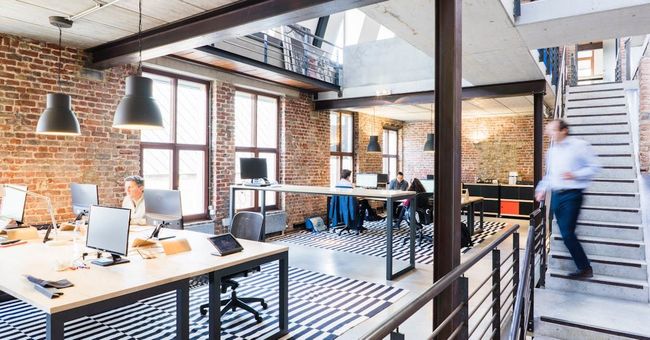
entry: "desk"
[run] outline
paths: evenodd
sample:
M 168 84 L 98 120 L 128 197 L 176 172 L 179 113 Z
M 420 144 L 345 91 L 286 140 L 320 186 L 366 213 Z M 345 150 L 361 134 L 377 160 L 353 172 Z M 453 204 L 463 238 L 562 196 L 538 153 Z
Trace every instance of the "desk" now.
M 239 240 L 245 250 L 238 253 L 222 257 L 209 255 L 214 249 L 207 239 L 207 235 L 189 231 L 165 230 L 165 234 L 172 233 L 189 241 L 192 251 L 169 255 L 160 254 L 157 259 L 143 260 L 135 251 L 129 251 L 131 263 L 105 267 L 91 265 L 91 269 L 57 272 L 54 267 L 55 260 L 70 261 L 74 252 L 75 244 L 55 247 L 46 246 L 39 240 L 33 240 L 23 245 L 0 249 L 0 268 L 4 268 L 0 280 L 0 289 L 32 305 L 46 313 L 47 339 L 64 339 L 64 322 L 85 316 L 115 309 L 144 298 L 170 291 L 176 291 L 176 321 L 177 339 L 189 339 L 189 278 L 208 273 L 209 281 L 210 308 L 209 329 L 210 339 L 220 339 L 220 317 L 212 317 L 220 315 L 220 278 L 225 275 L 254 267 L 266 262 L 279 261 L 279 335 L 287 334 L 288 330 L 288 247 L 244 240 Z M 25 273 L 44 279 L 51 280 L 68 278 L 75 286 L 61 290 L 65 295 L 55 299 L 49 299 L 37 292 L 26 278 Z M 69 237 L 73 232 L 60 232 L 62 238 Z
M 480 211 L 479 232 L 483 232 L 484 222 L 484 198 L 479 196 L 469 196 L 468 200 L 461 199 L 461 208 L 467 206 L 468 210 L 468 215 L 467 222 L 471 235 L 473 235 L 475 231 L 474 225 L 475 221 L 475 205 L 480 203 Z
M 230 185 L 230 222 L 235 213 L 235 193 L 239 190 L 252 190 L 260 192 L 260 205 L 262 208 L 261 213 L 265 217 L 265 191 L 313 195 L 336 196 L 354 196 L 360 199 L 381 200 L 387 202 L 387 206 L 391 208 L 394 201 L 398 200 L 409 199 L 417 194 L 413 191 L 383 190 L 355 188 L 345 188 L 287 185 L 278 185 L 261 187 L 238 185 Z M 411 215 L 410 226 L 410 242 L 409 265 L 405 268 L 394 273 L 392 260 L 393 248 L 393 213 L 392 209 L 387 209 L 386 252 L 386 280 L 392 280 L 415 268 L 415 218 Z M 264 226 L 261 232 L 265 235 Z M 413 200 L 414 204 L 413 209 L 415 209 L 415 200 Z

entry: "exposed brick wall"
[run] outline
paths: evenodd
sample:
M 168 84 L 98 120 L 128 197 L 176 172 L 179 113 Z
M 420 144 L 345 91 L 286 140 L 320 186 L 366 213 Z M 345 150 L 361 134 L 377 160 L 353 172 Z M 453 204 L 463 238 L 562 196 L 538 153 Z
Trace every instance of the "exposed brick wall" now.
M 402 169 L 403 155 L 403 130 L 402 132 L 403 122 L 386 118 L 374 116 L 358 112 L 354 116 L 354 137 L 355 143 L 354 147 L 355 153 L 355 173 L 381 173 L 383 169 L 382 153 L 367 153 L 367 147 L 371 134 L 379 135 L 379 143 L 383 148 L 383 128 L 398 130 L 398 148 L 400 156 L 398 160 L 398 171 Z
M 462 170 L 461 181 L 466 182 L 474 182 L 476 177 L 487 178 L 495 178 L 507 183 L 508 177 L 508 171 L 518 171 L 522 181 L 533 181 L 533 115 L 478 117 L 462 118 Z M 409 179 L 414 177 L 423 178 L 434 172 L 434 154 L 424 153 L 423 148 L 427 133 L 430 129 L 430 122 L 410 122 L 404 125 L 404 169 L 405 177 Z
M 30 191 L 50 196 L 58 219 L 66 219 L 72 216 L 69 186 L 71 182 L 94 183 L 99 186 L 100 204 L 119 205 L 123 197 L 123 177 L 140 172 L 139 133 L 112 128 L 112 121 L 116 106 L 124 93 L 124 79 L 130 71 L 130 67 L 118 67 L 104 71 L 104 79 L 100 81 L 86 79 L 80 75 L 86 57 L 81 50 L 66 47 L 62 53 L 63 69 L 63 92 L 72 96 L 72 107 L 80 122 L 82 135 L 74 137 L 36 135 L 34 131 L 41 112 L 45 109 L 46 93 L 58 92 L 56 84 L 58 47 L 53 44 L 0 34 L 0 183 L 26 184 Z M 45 223 L 50 219 L 45 204 L 38 199 L 29 197 L 25 217 L 26 223 Z
M 640 170 L 645 173 L 650 172 L 650 57 L 645 56 L 640 61 L 638 78 L 640 87 L 639 100 L 639 109 L 640 113 L 639 120 L 639 144 Z
M 212 159 L 211 170 L 212 204 L 216 211 L 216 216 L 217 226 L 221 226 L 220 222 L 223 218 L 227 218 L 229 213 L 229 204 L 230 200 L 229 187 L 235 180 L 235 128 L 234 123 L 235 107 L 234 103 L 235 99 L 235 87 L 231 84 L 223 82 L 215 81 L 212 84 L 212 122 L 211 126 L 212 130 L 211 149 Z
M 288 184 L 318 186 L 329 186 L 329 112 L 313 111 L 313 100 L 307 94 L 302 94 L 299 98 L 283 97 L 281 101 L 281 117 L 280 138 L 281 142 L 280 159 L 280 182 Z M 287 222 L 290 228 L 295 224 L 304 222 L 305 217 L 316 215 L 324 216 L 326 212 L 326 196 L 283 194 L 281 200 L 283 208 L 288 214 Z

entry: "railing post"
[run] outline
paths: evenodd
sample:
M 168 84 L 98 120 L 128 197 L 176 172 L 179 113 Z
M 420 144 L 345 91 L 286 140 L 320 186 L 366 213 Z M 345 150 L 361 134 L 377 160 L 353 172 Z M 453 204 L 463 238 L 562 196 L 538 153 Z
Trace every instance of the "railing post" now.
M 527 327 L 526 327 L 528 331 L 532 332 L 534 329 L 534 300 L 535 278 L 535 254 L 534 250 L 535 244 L 533 241 L 533 251 L 532 256 L 529 257 L 529 261 L 526 265 L 530 267 L 530 299 L 529 304 L 530 302 L 529 310 Z M 521 332 L 524 333 L 526 332 Z
M 456 338 L 459 339 L 468 339 L 469 335 L 469 305 L 468 298 L 469 294 L 468 283 L 468 277 L 461 277 L 458 279 L 459 287 L 459 291 L 461 298 L 462 308 L 459 313 L 460 322 L 462 322 L 462 329 L 458 334 Z
M 501 315 L 500 311 L 501 307 L 501 300 L 500 296 L 501 291 L 501 287 L 500 283 L 501 279 L 501 258 L 499 249 L 494 249 L 492 252 L 492 270 L 493 268 L 492 281 L 493 288 L 492 295 L 494 301 L 495 301 L 492 307 L 493 320 L 492 323 L 493 335 L 492 340 L 499 340 L 501 336 L 501 330 L 500 326 L 501 322 Z
M 268 65 L 268 36 L 265 32 L 263 35 L 264 45 L 264 63 L 267 63 Z
M 513 236 L 513 264 L 514 262 L 513 269 L 513 305 L 516 298 L 517 288 L 519 285 L 519 269 L 520 265 L 519 258 L 520 260 L 519 247 L 519 233 L 515 232 L 512 236 Z
M 540 206 L 541 214 L 542 236 L 542 255 L 540 273 L 540 281 L 539 285 L 544 288 L 545 284 L 545 275 L 548 267 L 547 240 L 548 235 L 547 226 L 546 216 L 545 212 L 546 208 L 545 206 Z

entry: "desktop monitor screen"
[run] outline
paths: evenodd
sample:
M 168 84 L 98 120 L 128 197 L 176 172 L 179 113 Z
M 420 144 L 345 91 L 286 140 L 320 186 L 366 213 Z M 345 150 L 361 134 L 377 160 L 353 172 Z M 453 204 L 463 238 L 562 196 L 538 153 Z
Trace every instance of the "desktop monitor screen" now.
M 145 189 L 144 193 L 145 211 L 147 220 L 147 224 L 151 224 L 156 225 L 162 222 L 171 222 L 170 227 L 177 229 L 182 229 L 181 223 L 182 217 L 182 213 L 181 196 L 180 191 L 176 190 L 148 189 Z
M 117 255 L 127 256 L 128 248 L 128 239 L 130 219 L 130 209 L 95 206 L 91 206 L 90 210 L 87 234 L 86 246 L 95 249 Z
M 3 188 L 2 204 L 0 210 L 0 216 L 13 219 L 18 223 L 22 223 L 23 222 L 27 190 L 27 186 L 11 185 L 5 185 Z
M 378 183 L 377 178 L 377 174 L 357 174 L 356 179 L 356 186 L 366 188 L 376 188 Z
M 386 184 L 389 183 L 389 175 L 387 174 L 377 174 L 377 181 L 378 183 L 382 183 Z
M 242 179 L 256 179 L 267 178 L 267 163 L 265 158 L 240 158 L 240 162 L 241 176 Z
M 72 206 L 73 212 L 76 216 L 82 213 L 88 213 L 92 205 L 98 205 L 99 203 L 97 186 L 93 184 L 84 184 L 72 183 L 70 187 L 72 199 Z
M 420 180 L 420 181 L 424 187 L 427 193 L 433 193 L 434 191 L 434 180 L 428 179 L 426 180 Z

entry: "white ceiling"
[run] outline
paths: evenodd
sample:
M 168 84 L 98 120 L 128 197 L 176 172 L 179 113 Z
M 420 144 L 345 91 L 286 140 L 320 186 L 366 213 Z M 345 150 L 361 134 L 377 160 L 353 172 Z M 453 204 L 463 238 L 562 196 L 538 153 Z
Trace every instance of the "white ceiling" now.
M 75 15 L 95 6 L 95 0 L 0 0 L 0 32 L 52 42 L 58 42 L 58 29 L 49 24 L 48 16 L 62 16 L 67 17 Z M 137 33 L 138 29 L 138 0 L 121 0 L 116 3 L 74 21 L 73 28 L 63 29 L 63 45 L 82 48 L 87 48 Z M 142 0 L 143 14 L 142 24 L 144 30 L 155 27 L 232 3 L 238 0 Z M 106 4 L 109 0 L 103 0 Z
M 492 99 L 478 99 L 466 100 L 462 102 L 462 113 L 464 117 L 506 115 L 529 114 L 533 112 L 533 96 L 518 96 L 516 97 L 507 97 Z M 350 108 L 348 110 L 372 115 L 374 110 L 377 117 L 381 117 L 404 121 L 425 121 L 431 119 L 432 104 L 403 105 L 395 104 L 372 107 Z

